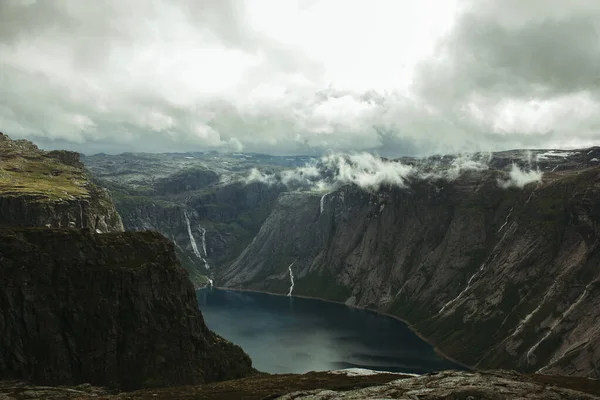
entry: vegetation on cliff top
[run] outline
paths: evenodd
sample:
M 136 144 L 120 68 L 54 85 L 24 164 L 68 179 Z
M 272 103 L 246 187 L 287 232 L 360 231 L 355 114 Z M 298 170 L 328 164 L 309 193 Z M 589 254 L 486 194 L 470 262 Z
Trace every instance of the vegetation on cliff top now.
M 65 158 L 56 152 L 45 152 L 37 148 L 33 143 L 23 140 L 12 140 L 0 132 L 0 196 L 26 196 L 31 197 L 38 201 L 57 201 L 84 197 L 88 197 L 89 193 L 86 187 L 89 181 L 84 170 L 79 165 L 68 165 L 64 163 Z

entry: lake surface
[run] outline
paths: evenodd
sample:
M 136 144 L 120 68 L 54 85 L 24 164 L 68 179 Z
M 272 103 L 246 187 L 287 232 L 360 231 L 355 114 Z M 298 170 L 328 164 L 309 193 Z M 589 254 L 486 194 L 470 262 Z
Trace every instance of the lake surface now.
M 423 341 L 401 321 L 372 312 L 325 301 L 272 295 L 260 293 L 230 291 L 212 288 L 206 288 L 197 291 L 198 302 L 208 327 L 230 341 L 241 346 L 251 357 L 254 365 L 258 370 L 271 373 L 298 373 L 349 368 L 364 368 L 377 370 L 420 374 L 439 370 L 463 368 L 438 356 L 430 345 Z

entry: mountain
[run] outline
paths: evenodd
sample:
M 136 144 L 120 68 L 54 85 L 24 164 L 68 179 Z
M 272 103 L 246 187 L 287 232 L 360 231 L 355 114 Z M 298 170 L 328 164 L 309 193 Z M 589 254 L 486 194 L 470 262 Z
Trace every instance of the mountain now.
M 190 274 L 196 287 L 207 285 L 207 276 L 214 277 L 215 270 L 230 264 L 252 240 L 269 214 L 279 193 L 286 188 L 257 182 L 247 184 L 245 178 L 249 171 L 259 166 L 272 171 L 303 165 L 309 157 L 279 157 L 256 154 L 236 154 L 222 155 L 211 153 L 157 154 L 127 153 L 113 156 L 104 154 L 83 157 L 83 161 L 98 183 L 111 189 L 117 210 L 122 217 L 126 230 L 135 231 L 150 229 L 158 231 L 173 241 L 180 261 Z
M 0 311 L 0 380 L 18 379 L 44 385 L 71 385 L 89 383 L 119 390 L 203 383 L 246 376 L 256 373 L 249 358 L 242 349 L 213 333 L 206 327 L 187 273 L 179 264 L 173 243 L 156 232 L 123 232 L 123 226 L 107 191 L 92 183 L 76 152 L 43 152 L 28 141 L 14 141 L 2 134 L 0 140 Z
M 205 233 L 208 253 L 199 250 L 201 258 L 215 259 L 212 270 L 199 269 L 219 286 L 330 299 L 391 314 L 403 318 L 444 353 L 465 364 L 480 368 L 509 368 L 523 371 L 597 377 L 599 350 L 597 293 L 598 263 L 598 208 L 594 199 L 598 196 L 600 148 L 576 150 L 518 150 L 488 154 L 456 155 L 392 160 L 362 155 L 331 155 L 319 160 L 306 157 L 259 157 L 252 155 L 183 154 L 95 156 L 83 160 L 101 182 L 143 195 L 129 202 L 124 224 L 139 230 L 145 220 L 162 233 L 172 233 L 178 246 L 186 248 L 188 260 Z M 211 180 L 194 173 L 184 186 L 179 180 L 189 167 L 214 172 Z M 158 204 L 164 200 L 177 210 L 171 223 Z M 173 187 L 165 192 L 162 182 L 173 176 Z M 192 241 L 186 225 L 183 210 L 190 216 Z M 144 210 L 143 203 L 151 203 L 158 212 Z M 120 212 L 124 205 L 123 199 L 116 202 Z
M 536 374 L 523 375 L 504 371 L 476 372 L 448 371 L 416 377 L 382 373 L 324 372 L 301 375 L 271 375 L 257 373 L 243 350 L 210 331 L 204 323 L 189 276 L 176 259 L 190 252 L 203 264 L 187 266 L 211 274 L 219 285 L 319 297 L 401 315 L 442 350 L 464 362 L 483 367 L 510 366 L 524 370 L 594 377 L 596 357 L 597 226 L 598 149 L 574 152 L 513 152 L 484 156 L 391 160 L 350 156 L 318 161 L 237 155 L 241 162 L 218 170 L 219 155 L 183 169 L 161 162 L 181 155 L 98 155 L 96 163 L 112 163 L 111 157 L 133 158 L 132 166 L 123 170 L 117 161 L 104 176 L 90 177 L 74 152 L 43 152 L 27 141 L 13 141 L 4 135 L 0 136 L 0 310 L 0 397 L 9 399 L 122 398 L 370 398 L 375 397 L 593 399 L 600 391 L 595 380 Z M 148 225 L 172 232 L 180 247 L 157 232 L 125 232 L 108 191 L 97 184 L 110 186 L 126 213 L 125 223 L 141 231 Z M 225 243 L 220 248 L 214 239 L 198 242 L 207 232 Z M 206 268 L 209 256 L 218 261 L 212 269 Z
M 552 162 L 542 159 L 533 171 L 546 171 L 539 180 L 520 187 L 505 187 L 517 161 L 509 154 L 494 154 L 487 169 L 468 171 L 451 180 L 435 177 L 431 179 L 414 178 L 404 187 L 390 186 L 371 192 L 349 185 L 324 195 L 309 193 L 283 193 L 254 240 L 233 264 L 220 273 L 217 282 L 219 286 L 283 293 L 293 289 L 293 295 L 319 297 L 392 314 L 403 318 L 447 355 L 476 368 L 513 368 L 521 371 L 597 377 L 600 346 L 598 301 L 600 269 L 599 235 L 600 207 L 596 201 L 600 194 L 600 168 L 596 166 L 600 151 L 596 148 L 554 158 Z

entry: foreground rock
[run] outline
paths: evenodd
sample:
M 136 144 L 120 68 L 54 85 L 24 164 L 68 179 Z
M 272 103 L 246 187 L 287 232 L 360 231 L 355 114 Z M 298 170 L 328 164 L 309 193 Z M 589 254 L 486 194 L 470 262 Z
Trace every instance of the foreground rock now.
M 336 399 L 361 400 L 381 398 L 412 400 L 416 399 L 423 400 L 457 399 L 474 400 L 526 399 L 537 400 L 586 400 L 596 399 L 600 397 L 541 382 L 512 373 L 476 373 L 456 372 L 452 371 L 393 381 L 386 385 L 370 387 L 347 391 L 325 390 L 319 390 L 296 392 L 280 397 L 281 400 L 332 400 Z
M 250 359 L 241 349 L 218 336 L 207 328 L 198 307 L 194 291 L 185 271 L 179 266 L 172 243 L 159 234 L 152 232 L 95 234 L 88 230 L 33 228 L 0 228 L 0 360 L 0 378 L 24 380 L 40 384 L 54 385 L 86 383 L 124 390 L 151 387 L 196 384 L 240 377 L 253 373 Z
M 6 135 L 0 133 L 0 223 L 16 226 L 44 226 L 58 228 L 66 227 L 79 228 L 87 227 L 99 232 L 112 232 L 124 230 L 121 219 L 115 208 L 108 191 L 93 184 L 79 160 L 79 154 L 67 151 L 43 151 L 27 140 L 12 140 Z
M 95 387 L 88 384 L 84 384 L 70 387 L 32 385 L 22 381 L 0 381 L 0 400 L 54 400 L 77 399 L 83 399 L 94 398 L 101 395 L 106 395 L 110 393 L 108 389 L 100 387 Z
M 351 375 L 322 372 L 312 372 L 305 374 L 259 375 L 246 378 L 203 385 L 163 388 L 116 394 L 110 394 L 106 389 L 84 385 L 73 387 L 40 387 L 19 382 L 0 382 L 0 400 L 66 399 L 130 400 L 153 399 L 221 400 L 312 399 L 358 399 L 483 400 L 545 399 L 552 400 L 590 400 L 599 398 L 600 386 L 597 381 L 581 378 L 550 377 L 537 375 L 523 376 L 512 372 L 500 371 L 485 373 L 445 372 L 415 377 L 404 375 L 383 373 L 364 375 Z

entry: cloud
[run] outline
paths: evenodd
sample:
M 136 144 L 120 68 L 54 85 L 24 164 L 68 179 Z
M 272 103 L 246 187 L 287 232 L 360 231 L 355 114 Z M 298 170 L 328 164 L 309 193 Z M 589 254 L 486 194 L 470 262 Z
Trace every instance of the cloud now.
M 64 147 L 85 152 L 239 150 L 284 154 L 366 151 L 390 156 L 540 147 L 549 148 L 588 146 L 600 140 L 600 89 L 598 40 L 600 3 L 592 0 L 502 0 L 468 0 L 405 2 L 394 0 L 354 1 L 326 0 L 302 2 L 279 0 L 257 2 L 197 0 L 178 0 L 81 2 L 77 0 L 7 0 L 0 2 L 0 129 L 13 137 L 28 137 L 44 147 Z
M 439 180 L 454 181 L 467 172 L 480 172 L 489 169 L 488 164 L 491 160 L 491 154 L 464 154 L 456 156 L 446 156 L 439 158 L 428 158 L 405 160 L 405 162 L 377 157 L 370 153 L 365 152 L 349 154 L 332 153 L 307 162 L 305 166 L 274 172 L 262 171 L 255 168 L 243 179 L 245 183 L 259 182 L 269 185 L 281 185 L 291 190 L 331 191 L 345 185 L 355 185 L 367 191 L 377 191 L 386 186 L 407 188 L 413 180 L 423 180 L 434 181 Z
M 334 181 L 343 184 L 354 184 L 360 187 L 368 189 L 378 189 L 383 185 L 405 187 L 407 178 L 414 172 L 414 167 L 397 161 L 388 161 L 374 156 L 368 153 L 345 155 L 330 155 L 323 158 L 322 162 L 326 169 L 333 171 Z
M 531 183 L 538 183 L 542 181 L 543 172 L 539 170 L 524 170 L 515 164 L 512 164 L 511 170 L 508 175 L 508 179 L 499 179 L 498 184 L 500 187 L 505 188 L 516 187 L 522 189 L 527 185 Z
M 416 90 L 426 101 L 449 114 L 460 116 L 473 131 L 477 131 L 493 143 L 511 143 L 515 147 L 556 147 L 589 145 L 600 138 L 600 119 L 596 111 L 600 104 L 600 77 L 597 67 L 600 63 L 598 44 L 600 29 L 600 3 L 586 0 L 579 0 L 571 2 L 534 0 L 529 2 L 485 0 L 478 2 L 470 2 L 458 19 L 453 32 L 439 43 L 437 57 L 425 60 L 418 71 Z

